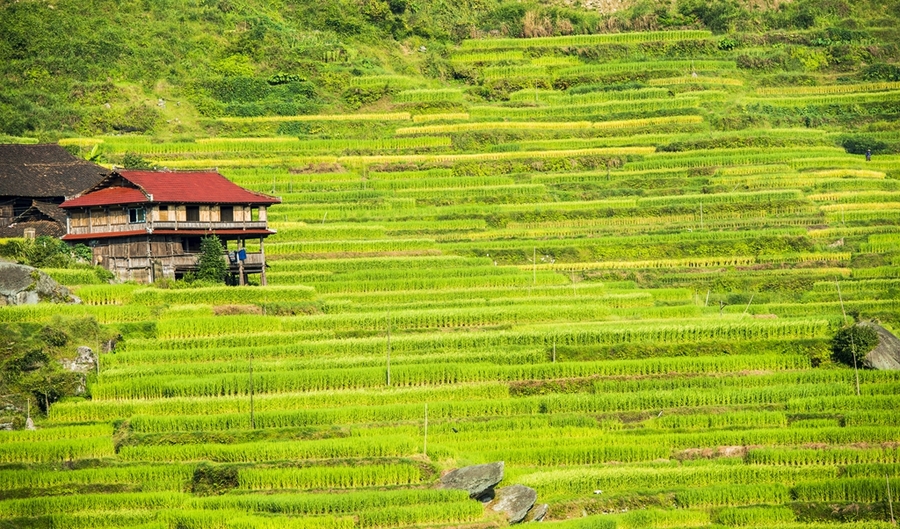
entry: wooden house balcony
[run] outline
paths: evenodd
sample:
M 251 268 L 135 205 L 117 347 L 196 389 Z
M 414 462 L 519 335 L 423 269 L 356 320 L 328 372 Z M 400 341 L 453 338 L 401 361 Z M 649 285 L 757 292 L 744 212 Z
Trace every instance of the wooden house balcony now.
M 151 257 L 146 256 L 128 257 L 107 257 L 105 262 L 109 268 L 140 269 L 150 268 L 152 262 L 157 262 L 178 271 L 189 271 L 198 269 L 200 253 L 187 253 L 185 254 L 159 255 Z M 265 260 L 262 252 L 247 252 L 243 265 L 244 271 L 260 271 L 265 265 Z M 238 261 L 231 261 L 230 251 L 224 255 L 229 271 L 236 274 L 240 268 Z
M 210 231 L 223 230 L 263 230 L 267 229 L 267 221 L 248 221 L 226 222 L 200 221 L 158 221 L 146 223 L 153 230 L 204 230 Z
M 231 231 L 268 230 L 267 221 L 212 222 L 208 221 L 151 221 L 140 223 L 114 224 L 95 224 L 91 226 L 69 226 L 68 233 L 74 235 L 123 233 L 128 232 L 133 233 L 137 231 L 151 233 L 157 230 L 188 231 L 222 231 L 227 230 Z

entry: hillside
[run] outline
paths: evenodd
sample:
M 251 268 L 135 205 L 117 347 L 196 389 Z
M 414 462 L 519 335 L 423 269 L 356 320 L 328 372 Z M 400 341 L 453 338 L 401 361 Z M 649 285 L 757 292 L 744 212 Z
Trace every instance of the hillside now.
M 716 33 L 747 32 L 743 40 L 723 42 L 725 54 L 710 49 L 650 50 L 651 55 L 689 60 L 718 55 L 743 56 L 740 68 L 768 76 L 767 82 L 782 85 L 819 83 L 818 73 L 840 78 L 840 82 L 900 80 L 895 64 L 898 8 L 890 2 L 811 1 L 776 2 L 777 8 L 731 0 L 658 2 L 596 2 L 585 10 L 564 4 L 482 0 L 475 2 L 412 2 L 404 0 L 336 0 L 324 3 L 289 4 L 240 0 L 44 2 L 31 0 L 0 3 L 0 134 L 54 140 L 64 136 L 125 133 L 182 138 L 200 137 L 219 133 L 207 120 L 224 116 L 263 116 L 330 113 L 391 106 L 389 96 L 407 87 L 390 83 L 360 87 L 358 79 L 375 75 L 414 76 L 429 87 L 450 86 L 464 90 L 474 101 L 505 99 L 507 89 L 473 87 L 466 73 L 448 59 L 461 39 L 481 36 L 518 37 L 615 33 L 636 30 L 709 29 Z M 582 58 L 588 63 L 607 60 L 610 56 L 590 54 Z M 605 53 L 622 54 L 632 50 L 607 47 Z M 317 130 L 302 133 L 317 138 Z
M 102 353 L 83 397 L 44 396 L 35 431 L 0 431 L 0 527 L 167 528 L 503 528 L 507 519 L 458 491 L 436 489 L 441 473 L 465 465 L 505 461 L 503 487 L 526 484 L 548 508 L 544 524 L 559 528 L 773 527 L 795 529 L 889 529 L 900 479 L 900 375 L 895 371 L 855 370 L 834 357 L 831 338 L 852 321 L 874 319 L 896 334 L 900 329 L 900 153 L 900 78 L 896 78 L 896 4 L 798 1 L 760 10 L 731 2 L 682 2 L 661 10 L 645 2 L 611 14 L 592 13 L 569 30 L 555 6 L 461 4 L 452 10 L 424 36 L 366 22 L 355 32 L 330 34 L 344 52 L 305 71 L 275 65 L 275 54 L 234 54 L 239 35 L 224 29 L 195 37 L 222 41 L 205 60 L 228 74 L 164 59 L 179 75 L 122 77 L 111 84 L 161 116 L 145 134 L 50 124 L 5 131 L 57 139 L 74 152 L 110 163 L 217 169 L 239 185 L 284 199 L 269 210 L 268 287 L 107 284 L 92 270 L 48 269 L 50 276 L 73 289 L 84 305 L 1 308 L 0 323 L 33 330 L 96 320 L 105 336 L 120 335 L 114 352 Z M 187 15 L 207 8 L 233 25 L 248 12 L 305 27 L 323 7 L 265 6 L 182 4 L 186 26 L 211 24 Z M 393 18 L 412 28 L 425 7 L 408 7 Z M 191 89 L 211 80 L 244 96 Z M 22 410 L 6 409 L 3 422 L 23 423 Z M 2 8 L 45 10 L 46 5 L 21 3 Z M 89 107 L 66 100 L 74 114 Z M 135 13 L 160 6 L 131 4 Z

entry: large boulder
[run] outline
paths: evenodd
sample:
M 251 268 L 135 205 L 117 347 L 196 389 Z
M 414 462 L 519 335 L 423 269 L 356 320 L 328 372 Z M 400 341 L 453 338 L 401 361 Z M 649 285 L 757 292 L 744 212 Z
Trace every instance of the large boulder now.
M 491 507 L 496 512 L 502 512 L 506 515 L 510 524 L 518 523 L 524 520 L 535 503 L 537 498 L 537 494 L 535 490 L 529 487 L 519 484 L 497 489 L 497 498 Z
M 870 327 L 878 333 L 878 345 L 866 355 L 862 365 L 871 368 L 881 370 L 900 370 L 900 340 L 888 330 L 881 326 L 873 322 L 863 322 L 858 325 Z
M 23 305 L 36 304 L 41 301 L 48 301 L 62 303 L 72 302 L 73 298 L 67 288 L 60 285 L 46 274 L 30 266 L 0 261 L 0 306 L 9 305 Z
M 486 496 L 490 496 L 494 487 L 503 479 L 504 471 L 504 461 L 464 467 L 451 471 L 441 478 L 441 488 L 451 489 L 466 490 L 472 499 L 480 499 Z

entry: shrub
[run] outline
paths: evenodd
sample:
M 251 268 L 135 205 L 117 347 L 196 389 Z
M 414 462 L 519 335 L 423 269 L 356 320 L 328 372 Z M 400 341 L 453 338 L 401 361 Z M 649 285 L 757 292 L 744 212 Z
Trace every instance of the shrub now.
M 214 236 L 209 236 L 201 238 L 201 254 L 199 258 L 199 268 L 197 274 L 197 278 L 202 281 L 208 281 L 220 283 L 224 281 L 227 271 L 227 266 L 224 256 L 224 248 L 220 240 Z
M 215 466 L 207 464 L 201 464 L 195 469 L 191 484 L 191 493 L 205 496 L 222 494 L 239 486 L 238 471 L 236 467 L 228 466 Z
M 132 152 L 126 152 L 123 157 L 122 162 L 125 169 L 152 169 L 152 162 L 143 158 L 140 154 Z
M 878 345 L 878 333 L 872 328 L 867 326 L 853 325 L 842 329 L 835 335 L 832 341 L 832 349 L 835 359 L 849 365 L 854 365 L 854 353 L 857 361 L 861 361 L 873 349 Z

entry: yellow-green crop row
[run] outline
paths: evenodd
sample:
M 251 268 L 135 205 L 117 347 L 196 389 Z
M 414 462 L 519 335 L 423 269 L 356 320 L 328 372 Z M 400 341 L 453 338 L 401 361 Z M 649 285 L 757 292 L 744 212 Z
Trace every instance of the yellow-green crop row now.
M 461 50 L 486 50 L 490 49 L 548 47 L 552 48 L 574 46 L 586 46 L 608 44 L 703 39 L 712 36 L 711 32 L 700 30 L 682 30 L 680 31 L 641 32 L 613 34 L 578 35 L 555 37 L 525 38 L 517 39 L 511 38 L 475 39 L 465 40 L 461 45 Z

